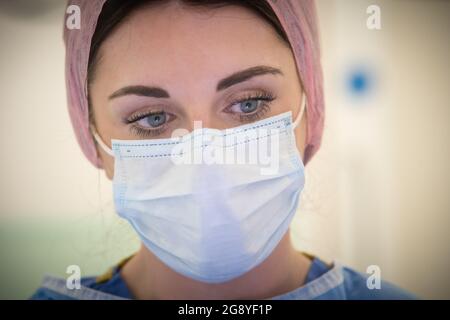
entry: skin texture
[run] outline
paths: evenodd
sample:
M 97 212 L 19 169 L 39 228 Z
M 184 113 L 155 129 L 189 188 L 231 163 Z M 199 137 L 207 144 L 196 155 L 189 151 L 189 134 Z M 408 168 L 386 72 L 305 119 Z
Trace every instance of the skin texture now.
M 173 130 L 180 128 L 193 130 L 193 121 L 202 121 L 204 127 L 223 129 L 238 126 L 246 123 L 240 121 L 240 103 L 232 103 L 260 93 L 269 93 L 276 97 L 269 105 L 268 111 L 256 119 L 246 120 L 252 122 L 291 110 L 295 119 L 301 106 L 302 90 L 293 55 L 289 47 L 279 38 L 271 25 L 250 10 L 236 6 L 229 6 L 217 9 L 196 9 L 173 2 L 164 5 L 144 7 L 132 13 L 101 45 L 94 81 L 90 85 L 90 92 L 96 129 L 103 140 L 109 147 L 111 139 L 145 139 L 170 137 Z M 311 261 L 293 248 L 288 231 L 277 247 L 263 263 L 240 277 L 222 284 L 207 284 L 190 279 L 174 272 L 166 266 L 144 247 L 122 268 L 122 275 L 134 296 L 139 299 L 237 299 L 266 298 L 292 290 L 302 285 Z M 128 124 L 124 121 L 135 114 L 144 114 L 149 111 L 156 112 L 167 111 L 168 121 L 156 136 L 139 136 L 134 126 L 149 128 L 145 119 L 133 124 Z M 219 81 L 235 72 L 262 65 L 280 69 L 283 74 L 269 74 L 257 76 L 218 92 L 216 88 Z M 157 98 L 132 95 L 108 98 L 123 87 L 136 85 L 161 87 L 170 93 L 170 98 Z M 103 162 L 106 175 L 111 180 L 114 174 L 114 159 L 97 146 Z M 296 133 L 298 151 L 303 155 L 306 128 L 306 111 Z

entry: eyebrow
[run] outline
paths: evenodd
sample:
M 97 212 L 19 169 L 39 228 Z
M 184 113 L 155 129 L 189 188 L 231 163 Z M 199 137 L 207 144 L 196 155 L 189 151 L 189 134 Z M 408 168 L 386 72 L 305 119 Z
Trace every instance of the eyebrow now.
M 255 66 L 257 67 L 252 67 L 235 73 L 221 80 L 218 84 L 216 90 L 220 91 L 239 83 L 246 81 L 254 77 L 269 74 L 275 75 L 280 74 L 278 75 L 283 75 L 281 70 L 273 67 L 267 66 Z
M 152 97 L 159 98 L 168 98 L 170 97 L 169 93 L 165 90 L 161 88 L 157 87 L 152 87 L 137 85 L 133 85 L 135 86 L 130 86 L 124 87 L 116 91 L 112 94 L 109 97 L 110 100 L 119 97 L 127 95 L 132 95 Z
M 225 89 L 242 82 L 244 82 L 254 77 L 259 76 L 270 74 L 275 75 L 283 75 L 283 73 L 280 69 L 268 66 L 256 66 L 250 68 L 239 71 L 219 81 L 216 88 L 217 92 L 225 90 Z M 139 85 L 133 85 L 124 87 L 116 91 L 108 97 L 111 99 L 127 95 L 134 95 L 150 97 L 161 98 L 170 98 L 169 93 L 165 90 L 159 87 L 151 87 Z

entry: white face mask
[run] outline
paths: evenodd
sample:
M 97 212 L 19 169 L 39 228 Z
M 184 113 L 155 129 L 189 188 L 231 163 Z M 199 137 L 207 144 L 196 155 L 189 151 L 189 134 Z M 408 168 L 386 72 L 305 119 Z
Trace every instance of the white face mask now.
M 196 280 L 211 283 L 225 282 L 244 274 L 265 260 L 275 248 L 287 231 L 298 206 L 299 196 L 304 186 L 304 167 L 295 142 L 294 129 L 300 122 L 304 108 L 303 104 L 299 115 L 293 125 L 290 112 L 227 130 L 197 129 L 180 138 L 141 140 L 112 140 L 112 150 L 105 145 L 94 130 L 94 136 L 101 147 L 115 158 L 114 177 L 113 182 L 115 206 L 119 215 L 128 220 L 137 232 L 146 247 L 170 268 L 183 275 Z M 242 163 L 176 163 L 180 158 L 180 150 L 184 150 L 183 156 L 200 150 L 222 155 L 234 150 L 236 155 L 256 145 L 256 141 L 264 145 L 277 146 L 276 151 L 272 146 L 269 152 L 277 156 L 278 166 L 267 175 L 267 164 L 246 162 Z M 200 144 L 190 143 L 200 136 L 204 139 Z M 244 137 L 244 135 L 260 130 L 256 136 Z M 189 145 L 184 149 L 179 147 Z

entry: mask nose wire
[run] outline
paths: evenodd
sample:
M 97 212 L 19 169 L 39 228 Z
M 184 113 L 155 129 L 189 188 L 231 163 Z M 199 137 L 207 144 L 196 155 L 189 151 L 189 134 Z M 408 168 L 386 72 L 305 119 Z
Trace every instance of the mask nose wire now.
M 298 115 L 294 121 L 293 124 L 293 129 L 296 129 L 300 123 L 303 116 L 304 112 L 306 108 L 306 97 L 307 99 L 305 92 L 303 92 L 302 97 L 301 107 Z

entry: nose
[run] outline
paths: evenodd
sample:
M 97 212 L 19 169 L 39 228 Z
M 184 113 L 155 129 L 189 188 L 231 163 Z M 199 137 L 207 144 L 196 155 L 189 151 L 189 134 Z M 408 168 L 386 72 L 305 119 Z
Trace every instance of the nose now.
M 228 128 L 230 124 L 226 122 L 224 118 L 219 116 L 218 114 L 214 114 L 214 112 L 206 112 L 198 112 L 189 114 L 186 118 L 185 128 L 186 128 L 190 131 L 201 128 L 205 128 L 221 130 Z

